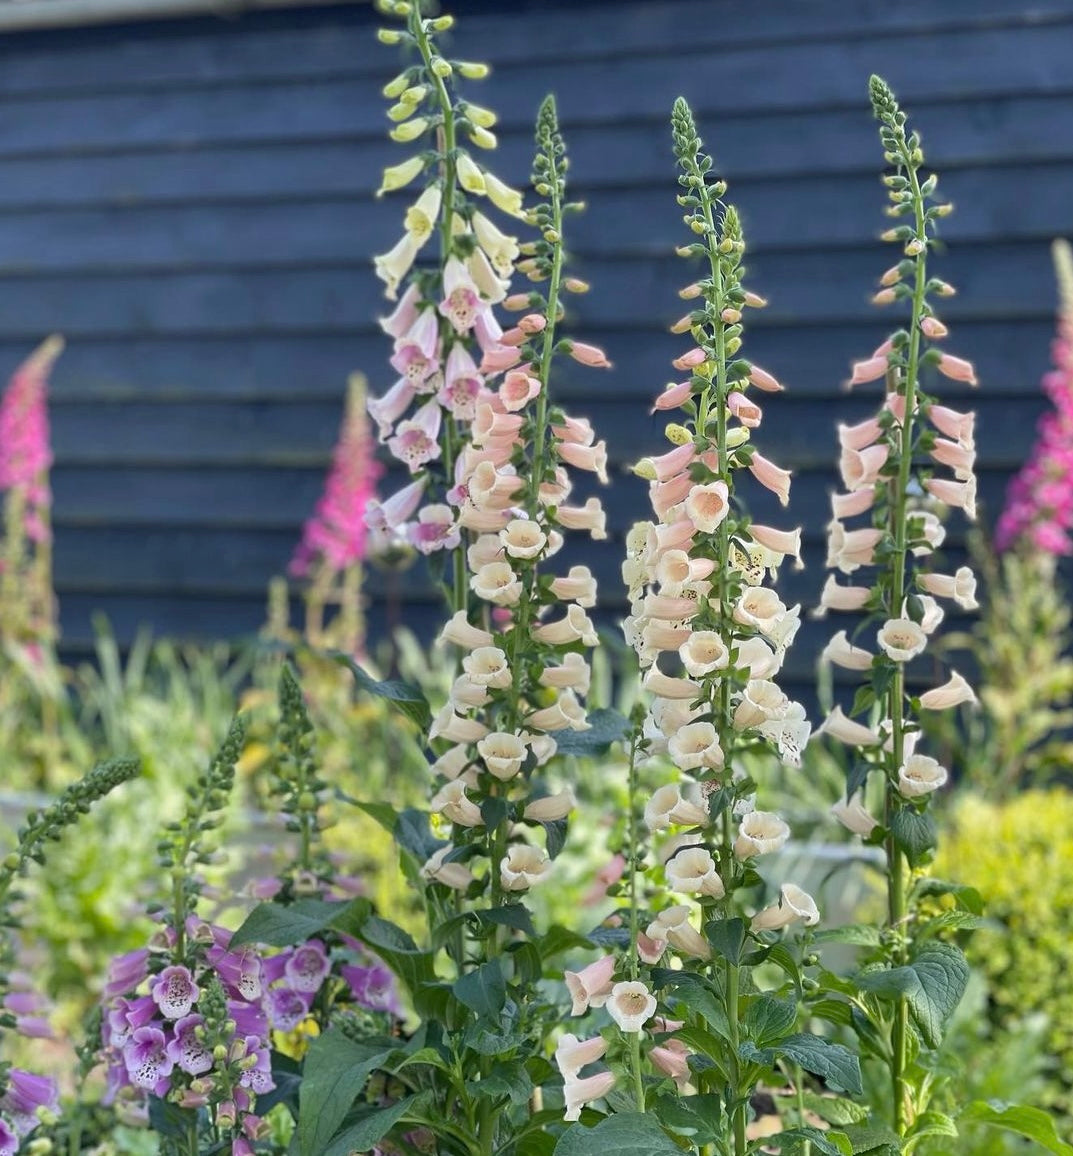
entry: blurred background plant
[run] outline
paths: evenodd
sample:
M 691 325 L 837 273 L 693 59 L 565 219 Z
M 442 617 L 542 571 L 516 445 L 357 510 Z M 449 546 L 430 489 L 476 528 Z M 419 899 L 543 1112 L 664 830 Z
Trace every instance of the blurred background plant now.
M 1023 786 L 1070 780 L 1073 752 L 1069 731 L 1073 723 L 1073 672 L 1071 610 L 1059 562 L 1073 551 L 1073 255 L 1066 240 L 1054 242 L 1053 253 L 1060 294 L 1058 332 L 1052 348 L 1053 369 L 1043 377 L 1042 387 L 1051 404 L 1038 423 L 1036 443 L 1010 487 L 991 542 L 982 530 L 969 535 L 970 554 L 984 591 L 980 617 L 971 632 L 949 632 L 943 639 L 944 650 L 967 648 L 979 672 L 981 711 L 965 709 L 957 719 L 945 717 L 931 721 L 940 744 L 962 770 L 962 786 L 978 789 L 991 798 L 1008 798 Z

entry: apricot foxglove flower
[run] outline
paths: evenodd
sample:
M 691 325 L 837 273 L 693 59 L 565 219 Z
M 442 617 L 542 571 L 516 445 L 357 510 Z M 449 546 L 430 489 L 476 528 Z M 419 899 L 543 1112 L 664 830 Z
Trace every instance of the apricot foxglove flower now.
M 564 970 L 564 980 L 572 1000 L 572 1015 L 581 1015 L 591 1007 L 598 1008 L 603 1007 L 612 991 L 612 977 L 615 970 L 616 963 L 614 955 L 605 955 L 579 972 Z
M 645 984 L 639 981 L 620 981 L 614 985 L 607 1003 L 607 1011 L 623 1033 L 639 1033 L 655 1013 L 658 1003 Z
M 918 798 L 929 794 L 943 786 L 947 781 L 949 772 L 934 759 L 926 755 L 914 754 L 898 770 L 898 791 L 907 798 Z
M 782 884 L 779 901 L 760 911 L 752 920 L 751 927 L 753 931 L 778 930 L 799 921 L 807 926 L 812 926 L 819 922 L 820 915 L 814 899 L 799 887 L 793 884 Z
M 697 894 L 721 899 L 725 894 L 725 886 L 717 871 L 716 864 L 711 854 L 705 847 L 695 846 L 678 851 L 664 866 L 665 876 L 669 889 L 686 894 Z
M 523 891 L 544 880 L 552 868 L 552 863 L 547 854 L 543 849 L 526 844 L 512 844 L 499 864 L 502 887 L 506 891 Z

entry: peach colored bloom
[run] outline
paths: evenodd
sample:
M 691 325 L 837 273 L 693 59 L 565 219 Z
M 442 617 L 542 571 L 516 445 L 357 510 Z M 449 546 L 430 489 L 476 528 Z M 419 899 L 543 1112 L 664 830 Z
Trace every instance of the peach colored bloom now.
M 594 625 L 583 608 L 576 604 L 570 604 L 566 609 L 564 617 L 558 620 L 535 627 L 532 631 L 532 636 L 538 641 L 555 645 L 568 645 L 579 640 L 583 645 L 591 647 L 598 645 L 599 641 Z
M 921 708 L 934 710 L 945 709 L 966 703 L 976 704 L 978 700 L 970 685 L 960 674 L 954 670 L 947 682 L 922 694 L 919 700 Z
M 672 364 L 675 369 L 682 370 L 694 369 L 704 364 L 707 359 L 707 355 L 703 349 L 699 347 L 695 347 L 672 361 Z
M 937 438 L 934 443 L 931 452 L 931 456 L 933 460 L 954 470 L 956 479 L 967 482 L 972 475 L 976 455 L 973 447 L 966 447 L 959 442 L 942 438 Z
M 436 851 L 423 865 L 420 874 L 427 880 L 440 883 L 454 890 L 466 890 L 474 880 L 472 873 L 461 862 L 445 862 L 447 856 L 456 849 L 448 844 Z
M 692 382 L 688 380 L 676 384 L 670 383 L 656 399 L 650 412 L 665 411 L 681 407 L 690 397 L 692 393 Z
M 974 386 L 978 384 L 972 363 L 964 359 L 944 353 L 939 356 L 938 366 L 939 372 L 952 380 L 966 383 Z
M 852 491 L 862 488 L 868 488 L 873 491 L 879 475 L 889 456 L 889 446 L 884 443 L 869 446 L 861 450 L 843 449 L 840 458 L 840 473 L 847 490 Z
M 873 730 L 846 717 L 840 707 L 835 705 L 816 734 L 827 734 L 845 744 L 862 747 L 879 745 L 882 739 Z
M 713 533 L 729 512 L 729 493 L 727 484 L 721 480 L 693 487 L 685 502 L 685 513 L 696 529 L 703 533 Z
M 776 554 L 793 557 L 795 561 L 797 570 L 804 568 L 800 557 L 801 545 L 801 532 L 800 528 L 790 531 L 783 531 L 753 522 L 749 527 L 748 532 L 755 542 Z
M 563 423 L 551 427 L 552 431 L 560 440 L 586 446 L 592 445 L 595 438 L 595 432 L 589 420 L 585 418 L 577 418 L 569 416 L 564 416 Z
M 653 831 L 662 830 L 672 825 L 685 826 L 703 826 L 709 822 L 709 814 L 706 808 L 683 798 L 677 785 L 672 783 L 660 788 L 654 793 L 644 809 L 644 820 L 648 828 Z
M 838 821 L 848 830 L 852 833 L 862 837 L 868 837 L 879 823 L 865 808 L 861 800 L 861 792 L 857 791 L 848 801 L 844 794 L 841 799 L 831 807 L 831 812 Z
M 978 606 L 976 599 L 976 579 L 970 567 L 963 566 L 953 575 L 933 573 L 918 576 L 918 584 L 931 595 L 953 599 L 964 610 L 975 610 Z
M 925 796 L 945 785 L 948 779 L 948 771 L 933 758 L 924 755 L 913 754 L 898 771 L 898 790 L 905 798 L 915 798 Z
M 499 387 L 498 397 L 505 409 L 511 412 L 519 411 L 538 395 L 541 389 L 541 383 L 538 378 L 529 374 L 521 367 L 508 372 Z
M 678 950 L 688 955 L 708 960 L 711 956 L 711 947 L 689 921 L 690 909 L 685 905 L 675 905 L 660 912 L 646 930 L 646 934 L 650 939 L 666 941 Z
M 750 459 L 749 466 L 750 471 L 758 481 L 777 496 L 782 506 L 788 506 L 791 476 L 791 472 L 779 467 L 758 453 L 754 452 Z
M 604 1006 L 611 992 L 616 961 L 614 955 L 605 955 L 579 972 L 564 970 L 564 980 L 572 1000 L 572 1015 L 581 1015 L 591 1007 L 598 1008 Z
M 819 606 L 815 612 L 815 617 L 823 617 L 827 610 L 847 611 L 851 612 L 863 609 L 871 595 L 871 589 L 863 586 L 841 586 L 833 575 L 828 575 L 823 588 Z
M 643 686 L 648 692 L 661 698 L 676 699 L 690 701 L 700 697 L 702 689 L 699 683 L 687 678 L 669 676 L 661 672 L 658 667 L 654 666 L 646 672 L 643 681 Z
M 828 550 L 826 564 L 828 568 L 836 567 L 844 574 L 851 574 L 861 566 L 871 564 L 873 560 L 875 548 L 884 536 L 884 531 L 876 528 L 865 528 L 847 531 L 837 519 L 828 524 Z
M 560 525 L 567 529 L 588 531 L 594 540 L 607 539 L 606 514 L 599 499 L 591 496 L 582 507 L 559 506 L 556 510 L 556 519 Z
M 762 391 L 769 392 L 781 392 L 784 387 L 769 373 L 753 363 L 750 369 L 749 380 L 752 384 Z
M 727 402 L 728 408 L 746 428 L 756 428 L 760 425 L 762 418 L 762 411 L 760 407 L 750 400 L 742 393 L 738 391 L 733 391 L 728 395 Z
M 565 1033 L 558 1042 L 555 1053 L 556 1064 L 564 1078 L 571 1079 L 584 1067 L 603 1057 L 609 1044 L 599 1035 L 583 1041 L 571 1033 Z
M 888 360 L 885 354 L 858 361 L 853 363 L 851 377 L 846 383 L 847 388 L 876 380 L 885 376 L 888 368 Z
M 846 494 L 831 494 L 831 503 L 833 515 L 837 519 L 843 519 L 854 516 L 867 511 L 874 505 L 876 490 L 875 485 L 864 485 Z
M 927 635 L 919 625 L 907 618 L 888 619 L 880 629 L 877 635 L 879 646 L 893 661 L 903 663 L 909 661 L 923 652 L 927 643 Z
M 931 405 L 927 412 L 928 418 L 939 432 L 963 445 L 972 446 L 974 437 L 975 412 L 964 413 L 939 405 Z
M 841 449 L 855 450 L 859 451 L 874 444 L 879 438 L 882 432 L 882 428 L 878 418 L 873 417 L 853 425 L 837 424 L 838 439 Z
M 536 822 L 552 822 L 564 819 L 576 808 L 576 798 L 570 788 L 566 788 L 560 792 L 534 800 L 525 806 L 523 813 L 524 819 Z
M 862 671 L 871 668 L 873 655 L 865 649 L 853 645 L 849 641 L 845 630 L 840 630 L 828 642 L 821 654 L 821 661 L 829 662 L 846 669 Z
M 564 1081 L 564 1094 L 565 1104 L 564 1121 L 570 1122 L 579 1121 L 581 1107 L 606 1095 L 615 1084 L 615 1075 L 609 1071 L 604 1071 L 585 1078 Z
M 820 917 L 818 909 L 813 898 L 796 885 L 787 883 L 780 888 L 780 898 L 778 902 L 764 909 L 753 918 L 751 925 L 752 931 L 780 929 L 794 922 L 802 922 L 807 926 L 813 926 L 818 922 Z
M 930 478 L 925 481 L 925 489 L 935 498 L 954 508 L 962 509 L 970 520 L 976 520 L 976 482 L 974 476 L 965 481 L 953 481 L 946 479 Z
M 538 681 L 543 686 L 559 689 L 573 689 L 584 696 L 588 693 L 591 676 L 591 669 L 583 656 L 575 652 L 569 652 L 563 655 L 562 662 L 559 666 L 545 667 Z
M 543 849 L 526 844 L 513 844 L 508 849 L 507 853 L 500 861 L 500 878 L 503 889 L 507 891 L 523 891 L 543 880 L 552 869 L 552 863 Z
M 595 346 L 579 342 L 571 342 L 568 352 L 573 359 L 586 366 L 600 368 L 611 368 L 611 363 L 602 350 Z
M 449 642 L 470 650 L 478 648 L 491 646 L 494 639 L 491 633 L 469 623 L 465 611 L 460 610 L 455 613 L 442 629 L 437 642 Z
M 736 858 L 743 860 L 759 855 L 771 853 L 784 845 L 790 834 L 789 826 L 777 815 L 769 812 L 754 811 L 742 817 L 739 833 L 733 848 Z
M 948 328 L 937 318 L 933 316 L 921 318 L 920 327 L 925 336 L 933 340 L 940 339 L 948 335 Z

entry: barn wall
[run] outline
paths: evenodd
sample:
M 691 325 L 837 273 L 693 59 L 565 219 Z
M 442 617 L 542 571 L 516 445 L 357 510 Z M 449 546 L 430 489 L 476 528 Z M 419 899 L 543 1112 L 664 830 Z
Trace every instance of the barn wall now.
M 372 321 L 384 307 L 369 259 L 397 236 L 404 198 L 372 199 L 381 168 L 401 155 L 386 139 L 380 88 L 399 61 L 375 41 L 369 7 L 354 6 L 0 36 L 0 375 L 54 329 L 70 341 L 54 377 L 56 571 L 67 647 L 86 648 L 93 609 L 107 613 L 124 639 L 144 620 L 161 632 L 203 637 L 254 631 L 262 621 L 265 580 L 282 570 L 316 498 L 338 424 L 348 371 L 363 369 L 377 390 L 390 385 L 387 342 Z M 460 3 L 458 54 L 497 66 L 477 98 L 503 114 L 498 171 L 518 183 L 528 173 L 532 117 L 543 93 L 555 91 L 573 160 L 574 192 L 590 206 L 570 234 L 577 270 L 595 286 L 570 317 L 577 337 L 606 346 L 614 372 L 565 371 L 561 393 L 607 437 L 617 467 L 661 445 L 647 402 L 672 374 L 666 362 L 681 346 L 665 334 L 688 270 L 669 250 L 683 239 L 667 122 L 673 97 L 687 95 L 743 214 L 751 249 L 751 284 L 772 302 L 748 332 L 746 351 L 787 383 L 790 392 L 770 404 L 758 445 L 798 474 L 791 516 L 810 525 L 808 568 L 791 582 L 793 596 L 814 602 L 823 579 L 821 537 L 834 452 L 833 421 L 862 417 L 871 404 L 840 392 L 849 361 L 868 354 L 885 330 L 866 298 L 892 252 L 874 240 L 883 223 L 879 148 L 866 96 L 869 72 L 885 75 L 921 126 L 929 156 L 959 209 L 944 231 L 950 247 L 937 265 L 961 290 L 948 307 L 953 349 L 977 359 L 981 491 L 991 512 L 1030 444 L 1054 320 L 1049 241 L 1073 228 L 1073 0 L 814 1 L 773 6 L 732 0 L 630 0 L 613 3 Z M 617 534 L 645 509 L 644 492 L 632 482 L 616 485 L 607 500 Z M 433 594 L 416 576 L 407 589 L 409 621 L 428 625 L 438 614 Z M 615 602 L 620 541 L 589 552 Z M 803 680 L 820 630 L 812 623 L 794 665 Z

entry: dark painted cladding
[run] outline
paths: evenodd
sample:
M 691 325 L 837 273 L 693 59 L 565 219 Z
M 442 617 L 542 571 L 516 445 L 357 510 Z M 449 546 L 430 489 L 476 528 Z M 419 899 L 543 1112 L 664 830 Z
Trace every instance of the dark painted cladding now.
M 161 631 L 209 636 L 253 631 L 261 620 L 265 580 L 284 565 L 319 488 L 338 422 L 347 372 L 360 367 L 379 390 L 389 384 L 386 341 L 371 320 L 384 308 L 368 259 L 396 238 L 406 196 L 372 200 L 381 167 L 406 153 L 386 141 L 380 89 L 398 58 L 375 42 L 370 8 L 359 5 L 246 16 L 0 36 L 0 374 L 52 329 L 70 338 L 54 380 L 56 568 L 68 644 L 86 644 L 93 608 L 105 609 L 124 638 L 145 620 Z M 528 171 L 532 116 L 544 91 L 555 90 L 571 150 L 575 191 L 590 207 L 572 226 L 571 251 L 595 290 L 573 304 L 575 334 L 604 345 L 617 365 L 609 375 L 564 367 L 560 391 L 606 435 L 620 480 L 607 499 L 616 532 L 645 511 L 644 488 L 620 475 L 624 463 L 661 446 L 646 402 L 672 374 L 666 362 L 681 346 L 664 329 L 682 308 L 674 292 L 690 273 L 669 251 L 682 237 L 666 118 L 674 95 L 688 96 L 743 213 L 751 245 L 751 284 L 772 300 L 749 331 L 747 351 L 786 382 L 791 392 L 768 403 L 760 448 L 799 473 L 789 516 L 758 500 L 765 518 L 809 524 L 808 570 L 790 579 L 788 593 L 810 603 L 823 580 L 821 534 L 834 457 L 833 421 L 859 419 L 871 403 L 840 391 L 849 361 L 867 354 L 885 330 L 866 298 L 892 253 L 874 240 L 884 222 L 879 149 L 867 102 L 867 74 L 884 73 L 912 112 L 947 192 L 958 204 L 938 266 L 961 290 L 948 306 L 953 349 L 978 361 L 982 492 L 991 511 L 1029 446 L 1054 322 L 1049 240 L 1073 228 L 1073 0 L 901 0 L 820 0 L 771 6 L 731 0 L 632 0 L 610 3 L 458 1 L 457 55 L 494 62 L 495 75 L 473 95 L 503 114 L 496 171 L 518 183 Z M 609 609 L 619 605 L 617 541 L 580 549 L 603 578 Z M 428 629 L 436 618 L 434 595 L 415 573 L 406 618 Z M 824 629 L 810 622 L 793 664 L 801 679 Z M 371 577 L 378 600 L 390 584 Z

